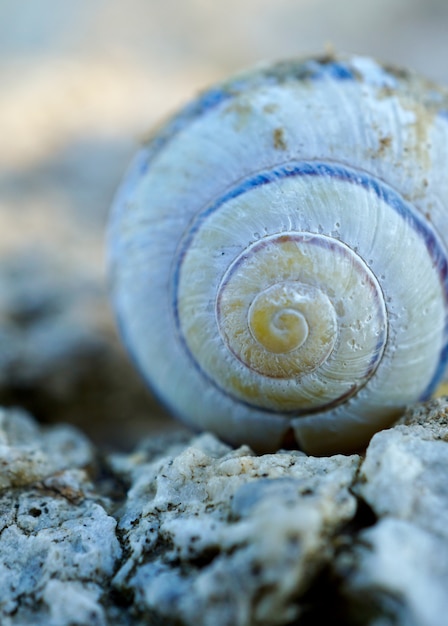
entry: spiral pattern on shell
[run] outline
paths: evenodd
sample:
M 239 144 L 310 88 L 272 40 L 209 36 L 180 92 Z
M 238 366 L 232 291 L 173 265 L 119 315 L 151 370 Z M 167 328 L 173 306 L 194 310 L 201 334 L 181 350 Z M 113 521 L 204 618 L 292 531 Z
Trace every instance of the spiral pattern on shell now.
M 170 120 L 137 156 L 116 198 L 109 231 L 112 290 L 123 336 L 145 377 L 174 412 L 197 428 L 210 429 L 231 443 L 248 443 L 261 452 L 292 444 L 312 453 L 347 451 L 366 444 L 376 430 L 388 426 L 407 404 L 429 397 L 444 372 L 447 349 L 447 256 L 445 235 L 448 231 L 448 96 L 444 91 L 412 75 L 386 69 L 370 59 L 355 57 L 348 59 L 313 59 L 278 64 L 242 75 L 207 92 Z

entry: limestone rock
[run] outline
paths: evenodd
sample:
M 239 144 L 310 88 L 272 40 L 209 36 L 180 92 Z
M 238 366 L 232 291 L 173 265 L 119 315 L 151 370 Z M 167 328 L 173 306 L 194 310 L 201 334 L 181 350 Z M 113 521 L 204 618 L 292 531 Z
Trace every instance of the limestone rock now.
M 94 491 L 85 469 L 93 460 L 92 447 L 81 434 L 71 427 L 61 426 L 42 432 L 28 416 L 17 411 L 3 412 L 0 416 L 0 621 L 3 626 L 56 626 L 74 624 L 106 625 L 104 610 L 99 601 L 103 593 L 102 586 L 112 575 L 121 550 L 115 531 L 117 521 L 105 511 L 104 501 Z
M 353 551 L 349 559 L 351 570 L 347 575 L 347 553 L 340 556 L 338 563 L 350 604 L 360 610 L 359 597 L 363 597 L 364 609 L 368 605 L 371 615 L 377 613 L 378 623 L 423 626 L 443 626 L 447 623 L 448 605 L 448 503 L 448 404 L 446 399 L 438 399 L 410 410 L 394 428 L 377 433 L 372 439 L 366 454 L 355 489 L 356 493 L 369 504 L 380 520 L 370 528 L 364 530 L 355 538 Z
M 0 622 L 1 626 L 272 626 L 305 626 L 323 622 L 347 626 L 445 626 L 448 607 L 447 467 L 447 429 L 448 401 L 440 399 L 415 408 L 397 425 L 374 436 L 363 458 L 356 455 L 315 458 L 296 451 L 279 450 L 276 454 L 257 456 L 247 446 L 234 450 L 207 433 L 193 437 L 182 433 L 144 440 L 134 452 L 100 455 L 83 435 L 71 426 L 39 427 L 24 411 L 0 411 Z
M 446 626 L 448 605 L 447 593 L 448 583 L 448 544 L 446 540 L 421 528 L 411 522 L 391 517 L 385 517 L 374 526 L 360 534 L 354 552 L 354 566 L 346 580 L 347 607 L 352 619 L 347 623 L 368 624 L 375 626 Z
M 70 469 L 88 466 L 93 460 L 93 447 L 81 433 L 72 427 L 67 425 L 58 426 L 48 431 L 41 431 L 35 422 L 23 411 L 0 409 L 0 490 L 10 487 L 21 487 L 43 479 L 65 469 Z
M 377 433 L 372 439 L 360 472 L 360 480 L 357 491 L 369 504 L 378 516 L 392 516 L 407 520 L 420 527 L 442 536 L 448 540 L 448 413 L 446 401 L 439 399 L 408 412 L 402 422 L 391 429 Z
M 295 618 L 300 611 L 298 599 L 312 584 L 317 574 L 333 556 L 332 539 L 343 524 L 353 517 L 357 502 L 349 492 L 359 463 L 359 457 L 335 456 L 329 459 L 311 458 L 300 453 L 284 452 L 259 457 L 244 447 L 232 451 L 208 434 L 194 440 L 180 454 L 177 449 L 146 463 L 143 458 L 136 469 L 133 482 L 119 527 L 129 557 L 114 579 L 116 589 L 134 593 L 136 608 L 190 625 L 211 625 L 284 624 Z

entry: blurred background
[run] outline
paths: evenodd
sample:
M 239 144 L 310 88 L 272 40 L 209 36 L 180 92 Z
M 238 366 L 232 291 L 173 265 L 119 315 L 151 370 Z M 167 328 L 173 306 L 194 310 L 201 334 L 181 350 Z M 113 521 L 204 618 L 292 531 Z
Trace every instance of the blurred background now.
M 108 301 L 103 238 L 111 199 L 133 153 L 147 130 L 206 86 L 254 63 L 329 51 L 365 54 L 419 71 L 434 80 L 448 84 L 448 0 L 227 0 L 221 3 L 214 0 L 33 0 L 27 3 L 0 1 L 0 404 L 24 406 L 43 422 L 67 420 L 79 425 L 103 446 L 131 447 L 141 434 L 175 428 L 173 421 L 165 418 L 129 362 L 118 341 Z

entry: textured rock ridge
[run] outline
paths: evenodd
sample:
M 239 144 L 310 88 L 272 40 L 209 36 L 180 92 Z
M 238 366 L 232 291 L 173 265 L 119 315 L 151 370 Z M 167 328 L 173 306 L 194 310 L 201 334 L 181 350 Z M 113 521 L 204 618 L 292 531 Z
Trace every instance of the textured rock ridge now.
M 182 433 L 144 441 L 133 453 L 100 455 L 83 435 L 71 426 L 40 428 L 29 415 L 17 410 L 1 411 L 0 420 L 0 623 L 9 626 L 43 624 L 51 626 L 174 624 L 203 626 L 308 625 L 323 619 L 339 624 L 443 626 L 448 604 L 446 593 L 448 582 L 448 489 L 445 483 L 448 465 L 448 405 L 444 399 L 416 407 L 397 426 L 374 436 L 364 456 L 311 457 L 290 450 L 257 457 L 247 446 L 232 450 L 208 433 L 192 438 Z

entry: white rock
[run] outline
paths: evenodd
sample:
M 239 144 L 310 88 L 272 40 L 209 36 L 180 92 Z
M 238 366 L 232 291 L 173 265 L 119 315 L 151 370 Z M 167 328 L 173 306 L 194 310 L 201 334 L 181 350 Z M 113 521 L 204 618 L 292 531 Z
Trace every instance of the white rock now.
M 314 623 L 337 620 L 347 626 L 443 626 L 448 610 L 447 454 L 448 428 L 448 402 L 438 401 L 416 409 L 402 423 L 373 437 L 364 460 L 355 455 L 314 458 L 292 450 L 257 457 L 247 446 L 233 450 L 207 433 L 190 440 L 185 434 L 144 441 L 134 453 L 110 455 L 107 470 L 92 477 L 88 474 L 100 462 L 89 442 L 72 427 L 40 428 L 26 413 L 15 411 L 0 411 L 0 626 L 140 626 L 151 623 L 203 626 L 272 626 L 299 622 Z M 103 494 L 105 489 L 114 497 L 115 505 Z
M 103 608 L 100 603 L 101 590 L 100 586 L 82 584 L 81 582 L 67 582 L 54 579 L 49 581 L 45 588 L 43 595 L 43 599 L 48 608 L 49 613 L 48 626 L 57 626 L 60 624 L 69 624 L 73 623 L 82 624 L 88 624 L 91 626 L 103 626 L 107 623 Z
M 140 465 L 139 470 L 134 472 L 135 482 L 129 493 L 128 502 L 120 524 L 130 556 L 113 581 L 117 589 L 134 591 L 136 606 L 142 611 L 153 611 L 186 624 L 210 626 L 260 624 L 282 624 L 296 617 L 299 607 L 294 601 L 311 585 L 317 573 L 332 556 L 331 539 L 344 522 L 354 515 L 357 502 L 349 492 L 359 463 L 358 456 L 321 459 L 288 452 L 256 457 L 247 447 L 232 451 L 207 434 L 196 439 L 177 456 L 171 454 Z
M 116 520 L 106 512 L 103 499 L 93 493 L 93 488 L 84 467 L 93 462 L 93 448 L 82 435 L 73 428 L 60 426 L 48 430 L 40 429 L 31 418 L 18 411 L 3 411 L 0 415 L 0 622 L 3 626 L 72 626 L 101 626 L 105 624 L 104 611 L 99 599 L 103 594 L 102 585 L 111 579 L 117 562 L 121 555 L 121 550 L 116 534 Z
M 377 433 L 371 441 L 361 468 L 357 491 L 369 504 L 378 516 L 392 516 L 409 520 L 420 527 L 448 538 L 448 446 L 444 438 L 448 439 L 448 424 L 443 401 L 439 400 L 407 414 L 406 422 L 388 430 Z
M 62 425 L 46 430 L 40 429 L 34 421 L 25 412 L 18 410 L 8 410 L 0 408 L 0 491 L 8 487 L 18 487 L 33 483 L 66 468 L 81 467 L 88 465 L 93 459 L 93 448 L 87 438 L 74 428 L 67 425 Z
M 390 429 L 377 433 L 370 442 L 354 491 L 368 503 L 379 518 L 377 523 L 353 539 L 354 550 L 348 550 L 350 567 L 347 568 L 347 552 L 339 555 L 337 563 L 348 597 L 347 604 L 360 606 L 360 597 L 373 615 L 377 613 L 377 622 L 372 619 L 371 624 L 391 624 L 403 626 L 446 626 L 448 611 L 448 425 L 447 400 L 439 399 L 409 411 L 401 423 Z
M 448 587 L 448 543 L 436 535 L 430 533 L 407 521 L 390 518 L 385 518 L 373 527 L 363 532 L 360 537 L 361 542 L 356 551 L 357 563 L 355 573 L 350 577 L 349 592 L 359 606 L 359 598 L 364 598 L 365 603 L 377 604 L 378 615 L 389 616 L 390 621 L 382 621 L 383 624 L 398 624 L 404 626 L 446 626 L 448 605 L 447 591 Z

